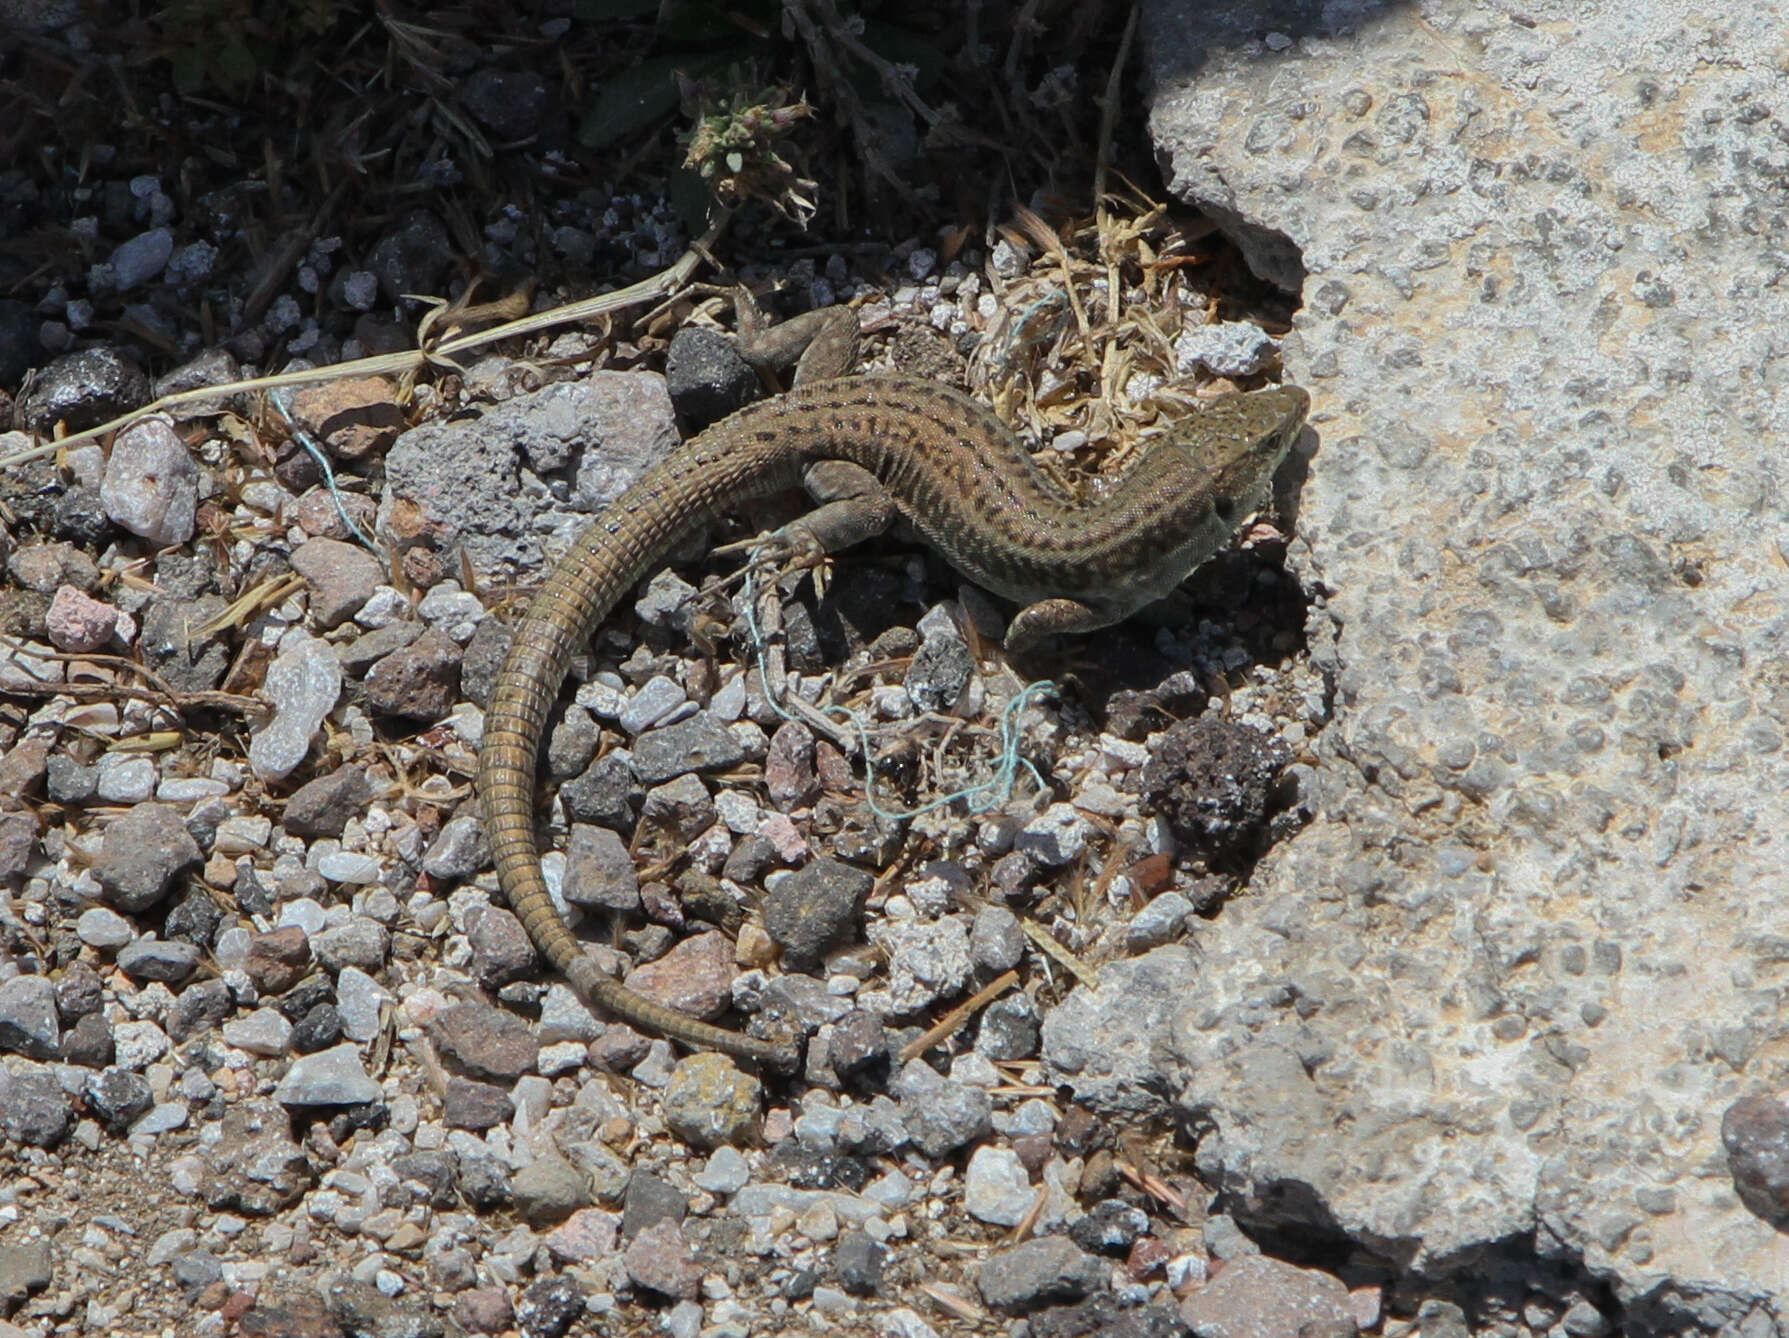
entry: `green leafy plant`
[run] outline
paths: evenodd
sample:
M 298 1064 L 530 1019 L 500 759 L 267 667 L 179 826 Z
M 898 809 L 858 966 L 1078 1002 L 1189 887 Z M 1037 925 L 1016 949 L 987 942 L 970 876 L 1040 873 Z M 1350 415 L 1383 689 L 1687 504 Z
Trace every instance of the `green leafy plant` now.
M 279 0 L 258 4 L 251 0 L 173 0 L 159 17 L 177 91 L 188 95 L 209 87 L 235 98 L 249 91 L 262 70 L 288 59 L 292 42 L 323 35 L 345 8 L 332 0 Z
M 707 82 L 679 75 L 684 110 L 693 124 L 682 140 L 686 152 L 685 165 L 698 175 L 722 204 L 732 207 L 748 199 L 760 199 L 800 225 L 813 215 L 815 182 L 801 178 L 794 166 L 780 154 L 774 144 L 813 112 L 804 100 L 791 101 L 789 88 L 753 89 L 746 86 L 736 72 L 732 72 L 730 90 L 723 93 Z

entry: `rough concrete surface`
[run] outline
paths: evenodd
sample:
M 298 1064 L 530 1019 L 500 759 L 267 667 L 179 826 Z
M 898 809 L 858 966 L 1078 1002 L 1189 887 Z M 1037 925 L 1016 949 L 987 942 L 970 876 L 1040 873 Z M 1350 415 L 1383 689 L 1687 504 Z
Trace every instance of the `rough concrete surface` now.
M 1335 688 L 1336 720 L 1317 742 L 1317 821 L 1261 866 L 1254 891 L 1200 932 L 1199 991 L 1175 1019 L 1170 1073 L 1180 1113 L 1203 1131 L 1199 1156 L 1257 1224 L 1335 1231 L 1402 1267 L 1437 1278 L 1482 1271 L 1486 1250 L 1562 1261 L 1608 1283 L 1630 1331 L 1789 1332 L 1789 1238 L 1741 1203 L 1721 1140 L 1722 1114 L 1740 1097 L 1789 1091 L 1789 1033 L 1782 1014 L 1789 936 L 1786 616 L 1789 534 L 1782 493 L 1789 183 L 1789 6 L 1603 3 L 1231 4 L 1156 1 L 1144 21 L 1153 131 L 1170 189 L 1226 221 L 1264 275 L 1302 286 L 1304 306 L 1286 349 L 1286 370 L 1316 401 L 1292 561 L 1313 597 L 1310 638 Z

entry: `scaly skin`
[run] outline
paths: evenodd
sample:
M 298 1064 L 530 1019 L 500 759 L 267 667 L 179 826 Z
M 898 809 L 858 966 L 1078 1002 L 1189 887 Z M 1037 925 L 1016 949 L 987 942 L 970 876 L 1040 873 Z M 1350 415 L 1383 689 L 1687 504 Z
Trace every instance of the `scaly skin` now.
M 545 722 L 571 659 L 617 602 L 694 527 L 742 501 L 803 484 L 830 500 L 783 536 L 798 548 L 830 550 L 880 530 L 899 513 L 971 581 L 1025 605 L 1005 638 L 1008 653 L 1021 654 L 1046 635 L 1108 626 L 1171 591 L 1192 569 L 1226 544 L 1243 518 L 1266 500 L 1274 472 L 1302 425 L 1309 397 L 1295 386 L 1225 397 L 1182 424 L 1177 439 L 1153 448 L 1107 495 L 1086 504 L 1065 498 L 1035 466 L 1013 434 L 988 410 L 954 390 L 908 378 L 848 377 L 811 384 L 742 410 L 692 439 L 644 475 L 597 518 L 537 593 L 518 630 L 487 708 L 477 782 L 501 888 L 541 954 L 567 978 L 587 1006 L 647 1030 L 787 1071 L 799 1062 L 799 1048 L 714 1027 L 640 996 L 599 970 L 556 911 L 542 875 L 535 831 L 535 766 Z

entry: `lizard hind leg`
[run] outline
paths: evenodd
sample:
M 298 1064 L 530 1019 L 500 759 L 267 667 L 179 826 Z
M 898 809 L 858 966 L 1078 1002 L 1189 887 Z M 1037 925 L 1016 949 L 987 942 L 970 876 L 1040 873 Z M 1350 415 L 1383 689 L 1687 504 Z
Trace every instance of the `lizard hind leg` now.
M 1009 625 L 1003 644 L 1009 660 L 1022 658 L 1034 651 L 1047 637 L 1088 632 L 1109 626 L 1115 621 L 1110 613 L 1071 598 L 1057 597 L 1038 601 L 1024 607 L 1014 617 Z
M 821 460 L 810 466 L 804 476 L 804 488 L 819 505 L 770 534 L 716 547 L 715 554 L 747 553 L 756 568 L 775 567 L 796 571 L 817 568 L 826 556 L 886 532 L 900 513 L 894 499 L 871 472 L 849 461 Z

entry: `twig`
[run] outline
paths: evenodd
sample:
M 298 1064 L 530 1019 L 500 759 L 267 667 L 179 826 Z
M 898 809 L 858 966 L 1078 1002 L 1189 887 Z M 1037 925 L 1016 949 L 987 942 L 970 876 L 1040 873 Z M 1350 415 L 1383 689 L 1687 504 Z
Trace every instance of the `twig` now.
M 168 395 L 98 426 L 0 458 L 0 469 L 9 468 L 121 430 L 153 413 L 188 404 L 213 401 L 229 395 L 364 376 L 406 374 L 428 363 L 453 365 L 453 355 L 557 326 L 587 320 L 655 298 L 684 284 L 720 236 L 727 221 L 723 215 L 672 267 L 650 278 L 618 290 L 445 341 L 432 350 L 417 349 L 220 385 L 208 386 Z
M 959 1030 L 974 1013 L 1018 983 L 1018 973 L 1009 970 L 952 1010 L 934 1026 L 902 1048 L 897 1055 L 903 1064 L 912 1061 Z
M 23 680 L 0 678 L 0 696 L 44 698 L 67 696 L 83 701 L 106 700 L 119 696 L 145 701 L 181 713 L 188 709 L 217 709 L 248 716 L 266 714 L 271 708 L 260 700 L 214 690 L 181 691 L 172 694 L 118 683 L 39 683 Z
M 12 638 L 0 637 L 0 651 L 39 660 L 122 669 L 147 679 L 153 688 L 141 688 L 119 683 L 36 683 L 25 680 L 0 679 L 0 695 L 36 697 L 71 696 L 81 700 L 96 700 L 118 695 L 169 707 L 180 713 L 184 707 L 219 709 L 247 715 L 264 714 L 271 709 L 259 699 L 213 690 L 175 690 L 152 668 L 125 657 L 106 654 L 76 654 L 29 648 Z

